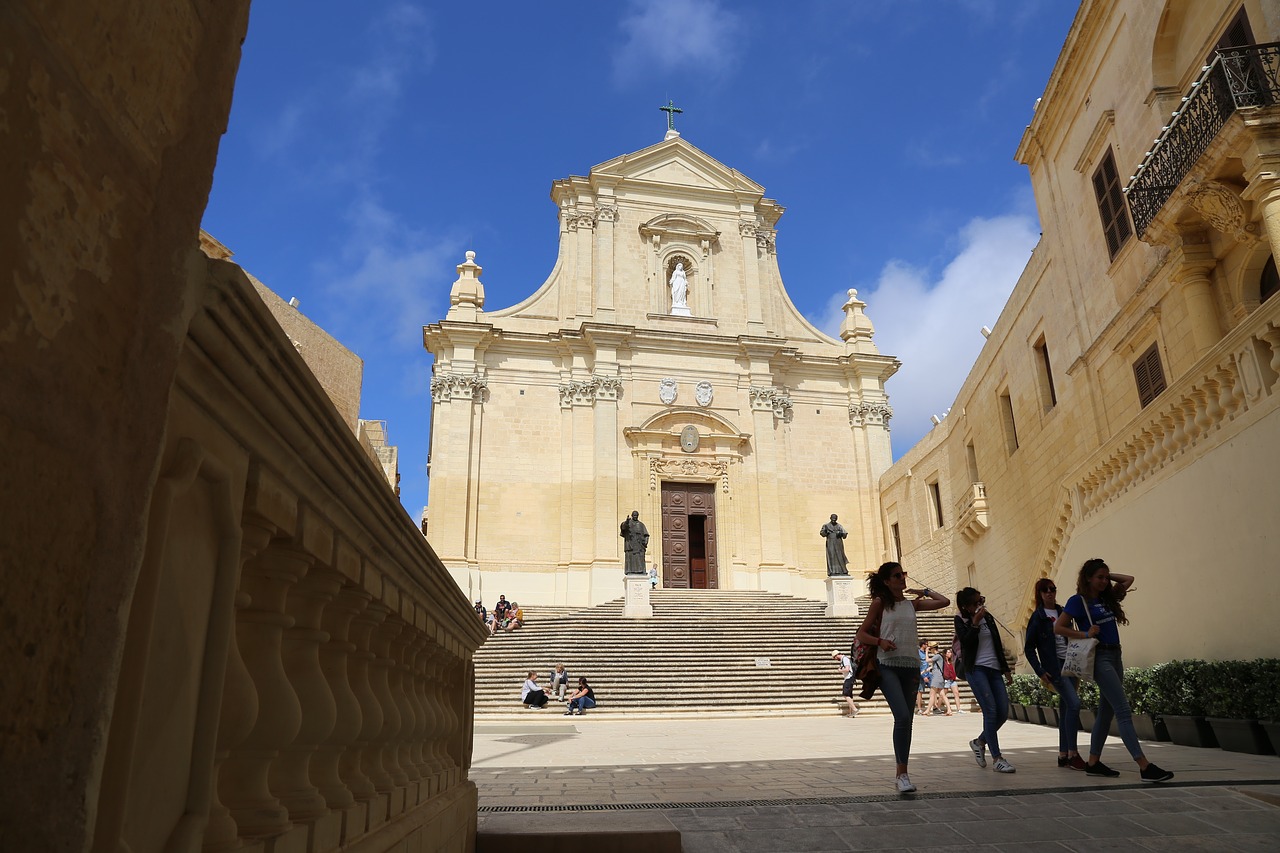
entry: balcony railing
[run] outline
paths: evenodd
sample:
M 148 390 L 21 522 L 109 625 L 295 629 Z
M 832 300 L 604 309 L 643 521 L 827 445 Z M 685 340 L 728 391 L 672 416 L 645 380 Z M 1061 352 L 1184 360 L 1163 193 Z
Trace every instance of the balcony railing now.
M 974 482 L 957 504 L 957 529 L 967 541 L 973 542 L 989 529 L 988 514 L 988 505 L 984 482 Z
M 1136 232 L 1142 236 L 1165 203 L 1236 110 L 1280 103 L 1280 42 L 1220 50 L 1213 61 L 1207 65 L 1146 155 L 1125 189 Z

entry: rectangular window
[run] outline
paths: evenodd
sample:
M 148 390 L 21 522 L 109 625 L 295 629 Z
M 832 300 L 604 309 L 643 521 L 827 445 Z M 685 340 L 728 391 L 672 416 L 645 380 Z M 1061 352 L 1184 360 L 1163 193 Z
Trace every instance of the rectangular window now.
M 1112 149 L 1108 148 L 1102 162 L 1094 173 L 1092 180 L 1102 221 L 1110 259 L 1114 259 L 1132 233 L 1124 197 L 1121 187 Z
M 895 561 L 901 562 L 902 558 L 902 547 L 901 543 L 899 526 L 896 522 L 891 525 L 892 535 L 895 553 Z
M 1008 454 L 1012 455 L 1019 447 L 1012 403 L 1010 393 L 1006 390 L 999 395 L 999 404 Z
M 928 491 L 932 507 L 933 516 L 933 520 L 935 528 L 943 528 L 944 522 L 939 482 L 935 481 L 928 484 Z
M 1153 343 L 1134 363 L 1133 368 L 1141 407 L 1145 407 L 1167 388 L 1157 344 Z
M 1046 412 L 1056 406 L 1056 393 L 1053 380 L 1050 356 L 1043 334 L 1034 346 L 1036 357 L 1039 390 L 1043 408 Z
M 981 482 L 976 459 L 976 451 L 973 443 L 969 442 L 966 446 L 966 455 L 971 483 L 977 483 Z

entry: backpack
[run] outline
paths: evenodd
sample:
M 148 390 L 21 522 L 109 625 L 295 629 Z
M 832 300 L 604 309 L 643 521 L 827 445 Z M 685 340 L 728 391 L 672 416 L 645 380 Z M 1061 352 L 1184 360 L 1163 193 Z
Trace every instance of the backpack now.
M 967 680 L 962 655 L 962 651 L 960 639 L 958 633 L 953 635 L 952 644 L 953 660 L 952 662 L 957 678 L 961 680 Z

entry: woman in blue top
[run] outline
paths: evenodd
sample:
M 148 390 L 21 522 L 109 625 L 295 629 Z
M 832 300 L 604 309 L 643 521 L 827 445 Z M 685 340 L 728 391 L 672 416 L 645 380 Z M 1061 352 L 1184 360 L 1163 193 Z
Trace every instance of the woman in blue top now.
M 1059 747 L 1058 766 L 1083 771 L 1087 766 L 1078 753 L 1078 737 L 1080 701 L 1077 689 L 1077 679 L 1063 676 L 1061 671 L 1067 643 L 1066 638 L 1055 634 L 1054 626 L 1060 612 L 1056 597 L 1056 586 L 1050 578 L 1041 578 L 1034 584 L 1035 605 L 1025 632 L 1024 654 L 1034 671 L 1047 688 L 1057 692 L 1060 698 L 1059 717 Z
M 1116 777 L 1121 774 L 1100 762 L 1100 755 L 1114 716 L 1122 740 L 1139 767 L 1141 780 L 1149 782 L 1165 782 L 1175 775 L 1158 767 L 1144 756 L 1131 719 L 1131 714 L 1123 689 L 1123 669 L 1118 624 L 1128 624 L 1121 602 L 1135 581 L 1132 576 L 1111 573 L 1104 560 L 1095 558 L 1086 561 L 1079 572 L 1076 595 L 1070 597 L 1054 625 L 1054 632 L 1069 639 L 1098 638 L 1093 675 L 1100 692 L 1098 712 L 1091 734 L 1089 757 L 1085 772 L 1090 776 Z

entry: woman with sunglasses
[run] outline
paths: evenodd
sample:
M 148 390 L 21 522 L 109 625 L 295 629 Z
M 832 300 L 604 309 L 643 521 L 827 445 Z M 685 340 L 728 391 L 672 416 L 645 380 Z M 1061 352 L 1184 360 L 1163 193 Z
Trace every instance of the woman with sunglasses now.
M 893 745 L 896 763 L 896 787 L 901 794 L 916 791 L 907 774 L 914 714 L 912 704 L 919 680 L 918 636 L 915 612 L 938 610 L 951 604 L 948 598 L 930 589 L 907 589 L 907 574 L 898 562 L 885 562 L 876 572 L 868 574 L 868 587 L 872 600 L 863 623 L 857 634 L 857 642 L 877 647 L 878 667 L 882 679 L 880 689 L 894 716 Z M 907 595 L 916 596 L 911 602 L 906 600 Z
M 1118 624 L 1129 624 L 1121 604 L 1135 580 L 1132 576 L 1111 573 L 1105 561 L 1094 557 L 1083 564 L 1077 579 L 1077 594 L 1069 598 L 1055 623 L 1054 632 L 1068 639 L 1097 638 L 1093 674 L 1099 690 L 1099 705 L 1090 739 L 1089 756 L 1085 771 L 1090 776 L 1117 777 L 1121 774 L 1099 761 L 1114 716 L 1122 741 L 1139 767 L 1142 782 L 1165 782 L 1175 775 L 1160 768 L 1145 757 L 1131 719 L 1131 713 L 1123 688 L 1123 666 Z
M 997 733 L 1008 719 L 1009 703 L 1007 688 L 1011 681 L 1011 673 L 994 617 L 985 608 L 985 597 L 975 588 L 967 587 L 957 592 L 957 602 L 960 612 L 955 618 L 956 633 L 959 639 L 967 681 L 982 711 L 983 729 L 977 738 L 968 742 L 978 767 L 986 767 L 985 751 L 989 748 L 993 758 L 993 771 L 1000 773 L 1013 773 L 1017 770 L 1001 753 Z
M 1056 586 L 1050 578 L 1040 578 L 1034 586 L 1034 608 L 1025 632 L 1024 654 L 1035 672 L 1047 688 L 1059 694 L 1059 744 L 1058 767 L 1084 771 L 1087 766 L 1078 753 L 1078 737 L 1080 701 L 1077 689 L 1077 679 L 1062 675 L 1062 664 L 1066 654 L 1067 642 L 1065 637 L 1055 634 L 1054 625 L 1060 613 L 1056 597 Z

